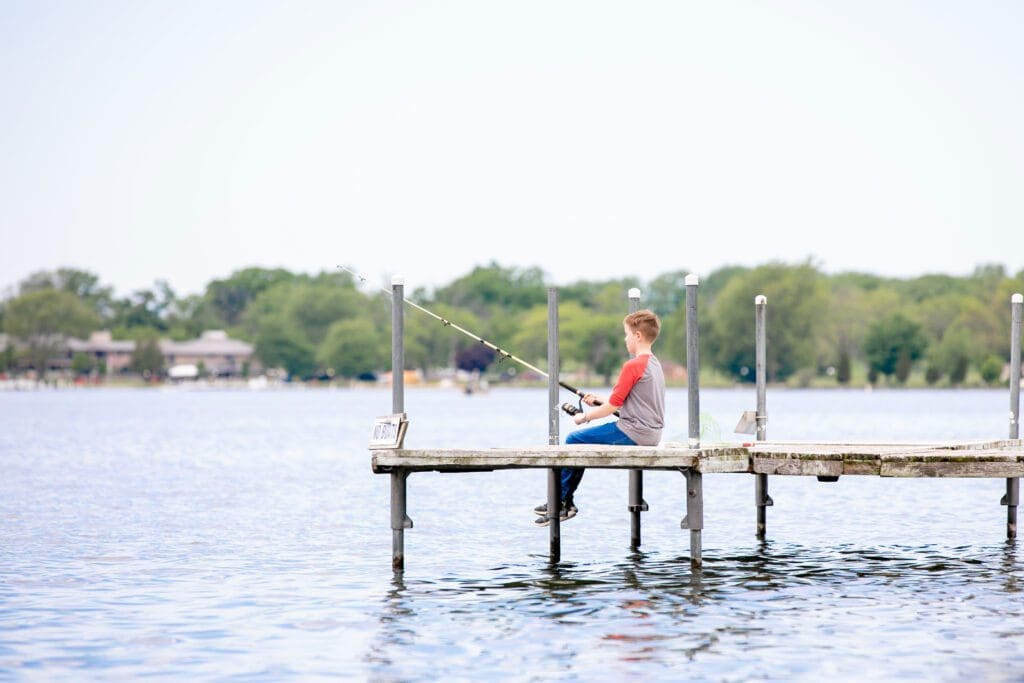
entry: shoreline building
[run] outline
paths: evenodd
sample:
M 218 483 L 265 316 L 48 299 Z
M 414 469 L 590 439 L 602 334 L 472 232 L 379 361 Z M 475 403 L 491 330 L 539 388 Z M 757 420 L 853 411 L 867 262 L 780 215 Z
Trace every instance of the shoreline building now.
M 253 357 L 253 345 L 243 341 L 230 338 L 224 330 L 207 330 L 197 339 L 180 342 L 160 339 L 158 346 L 169 374 L 182 378 L 191 378 L 203 374 L 218 377 L 232 377 L 244 375 L 251 370 L 258 370 L 258 366 Z M 63 356 L 50 362 L 50 369 L 67 369 L 76 353 L 86 354 L 96 365 L 103 364 L 109 374 L 130 372 L 136 345 L 134 340 L 115 340 L 109 331 L 96 331 L 91 334 L 88 340 L 67 338 Z M 169 372 L 178 368 L 176 373 Z
M 209 330 L 202 333 L 200 338 L 183 342 L 161 341 L 159 347 L 165 359 L 169 372 L 177 367 L 185 370 L 179 374 L 180 379 L 198 375 L 200 366 L 209 375 L 219 377 L 228 377 L 246 375 L 252 368 L 253 345 L 243 341 L 229 338 L 224 330 Z M 195 368 L 195 373 L 189 372 L 190 366 Z
M 89 357 L 95 365 L 104 364 L 108 373 L 113 374 L 129 370 L 136 344 L 131 340 L 114 340 L 110 331 L 103 330 L 92 332 L 88 340 L 82 340 L 71 338 L 66 339 L 68 367 L 70 367 L 70 361 L 76 353 L 83 353 Z

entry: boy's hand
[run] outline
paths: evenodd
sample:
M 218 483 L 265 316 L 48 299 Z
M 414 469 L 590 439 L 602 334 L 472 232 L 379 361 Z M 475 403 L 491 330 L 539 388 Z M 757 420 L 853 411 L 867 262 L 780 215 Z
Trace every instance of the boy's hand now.
M 576 425 L 581 425 L 587 422 L 586 415 L 582 412 L 581 412 L 573 416 L 574 421 Z
M 596 395 L 588 393 L 582 397 L 582 401 L 588 405 L 597 405 L 599 402 L 598 398 Z

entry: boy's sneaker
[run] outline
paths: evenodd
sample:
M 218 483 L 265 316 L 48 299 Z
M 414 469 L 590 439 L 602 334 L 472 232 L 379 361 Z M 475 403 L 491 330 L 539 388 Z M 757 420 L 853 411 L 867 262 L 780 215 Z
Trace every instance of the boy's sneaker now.
M 547 503 L 542 503 L 534 508 L 533 511 L 536 514 L 540 516 L 547 516 L 547 512 L 548 508 Z M 572 510 L 574 516 L 578 512 L 578 508 L 573 504 L 571 504 L 567 507 Z M 563 508 L 565 507 L 563 503 Z
M 575 505 L 567 505 L 563 502 L 561 506 L 559 518 L 561 523 L 568 520 L 577 515 L 578 510 Z M 546 508 L 543 516 L 539 516 L 534 520 L 536 525 L 539 527 L 545 527 L 550 525 L 551 519 L 546 513 Z

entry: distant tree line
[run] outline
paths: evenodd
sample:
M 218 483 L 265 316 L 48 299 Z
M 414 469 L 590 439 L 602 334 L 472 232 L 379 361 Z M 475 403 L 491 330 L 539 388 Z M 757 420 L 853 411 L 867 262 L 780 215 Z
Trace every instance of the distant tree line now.
M 699 290 L 702 365 L 738 383 L 754 381 L 754 295 L 768 296 L 768 380 L 793 383 L 869 381 L 903 385 L 914 371 L 929 384 L 960 385 L 973 373 L 984 382 L 997 381 L 1009 354 L 1010 293 L 1024 291 L 1024 271 L 1010 277 L 1001 265 L 981 265 L 969 276 L 931 275 L 902 279 L 859 273 L 824 274 L 813 261 L 791 264 L 774 262 L 754 267 L 726 266 L 702 277 Z M 141 352 L 152 356 L 156 338 L 189 339 L 208 329 L 222 329 L 255 345 L 255 354 L 265 367 L 282 367 L 291 378 L 368 378 L 386 369 L 390 361 L 390 297 L 382 291 L 362 291 L 348 274 L 331 270 L 312 275 L 279 269 L 247 268 L 207 284 L 203 293 L 179 297 L 164 279 L 120 299 L 92 273 L 70 268 L 31 274 L 0 305 L 0 329 L 8 335 L 8 345 L 0 351 L 0 368 L 41 367 L 67 336 L 86 337 L 92 330 L 110 330 L 115 339 L 135 339 Z M 578 282 L 559 287 L 562 369 L 594 374 L 609 383 L 623 360 L 621 320 L 627 308 L 626 291 L 633 286 L 643 289 L 642 304 L 663 317 L 663 335 L 655 349 L 663 359 L 685 364 L 684 269 L 643 281 L 634 277 Z M 543 368 L 547 345 L 547 276 L 539 268 L 510 268 L 491 262 L 434 289 L 415 289 L 409 298 Z M 428 373 L 453 367 L 509 376 L 519 370 L 508 361 L 499 364 L 492 351 L 415 310 L 406 309 L 406 364 Z

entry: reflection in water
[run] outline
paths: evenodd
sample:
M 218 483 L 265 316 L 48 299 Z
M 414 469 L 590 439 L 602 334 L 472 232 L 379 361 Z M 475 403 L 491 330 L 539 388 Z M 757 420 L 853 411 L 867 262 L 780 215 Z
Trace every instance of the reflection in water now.
M 1021 573 L 1019 564 L 1017 560 L 1017 538 L 1006 539 L 1003 548 L 1001 568 L 1005 579 L 1003 587 L 1006 592 L 1011 594 L 1021 592 L 1019 578 L 1018 578 Z
M 368 663 L 388 667 L 395 665 L 392 657 L 414 642 L 416 638 L 416 632 L 413 620 L 416 614 L 413 600 L 407 593 L 403 572 L 394 570 L 390 586 L 385 594 L 379 616 L 380 627 L 378 636 L 370 643 L 370 649 L 365 658 Z
M 924 622 L 942 638 L 962 639 L 971 613 L 975 619 L 992 609 L 1005 609 L 1008 596 L 1016 593 L 1021 571 L 1015 543 L 1006 544 L 989 555 L 990 561 L 971 556 L 968 548 L 839 545 L 826 549 L 763 540 L 746 553 L 705 555 L 704 567 L 692 568 L 686 556 L 667 557 L 653 552 L 631 551 L 615 564 L 564 563 L 553 565 L 538 556 L 536 564 L 496 566 L 489 575 L 453 576 L 408 588 L 399 574 L 385 592 L 379 635 L 367 659 L 380 675 L 400 677 L 420 650 L 435 652 L 454 648 L 484 657 L 546 660 L 554 673 L 585 665 L 590 671 L 628 671 L 632 665 L 656 672 L 686 661 L 693 671 L 740 678 L 781 677 L 792 663 L 788 642 L 813 647 L 828 639 L 864 638 L 888 631 L 922 644 L 918 655 L 901 652 L 902 645 L 877 643 L 877 657 L 898 655 L 924 667 L 930 651 L 924 644 L 935 636 L 919 630 Z M 979 605 L 966 604 L 964 618 L 943 626 L 944 605 L 922 601 L 921 593 L 962 601 L 965 587 L 976 597 L 995 591 Z M 828 666 L 840 668 L 861 657 L 857 647 L 830 650 Z M 765 639 L 780 644 L 755 658 L 737 658 L 736 654 Z M 988 671 L 975 661 L 964 661 L 958 671 Z M 866 676 L 884 671 L 869 662 Z M 1006 632 L 1003 637 L 1020 640 L 1020 634 Z

